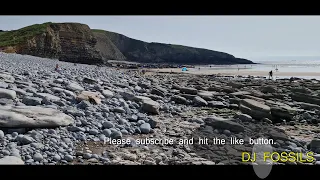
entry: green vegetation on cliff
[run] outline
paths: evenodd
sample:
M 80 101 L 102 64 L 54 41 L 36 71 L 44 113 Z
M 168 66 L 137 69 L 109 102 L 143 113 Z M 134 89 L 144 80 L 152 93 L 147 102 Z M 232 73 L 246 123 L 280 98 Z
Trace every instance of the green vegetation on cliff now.
M 152 42 L 151 43 L 133 39 L 118 33 L 96 29 L 91 29 L 88 25 L 77 23 L 53 23 L 50 22 L 42 24 L 36 24 L 12 31 L 0 31 L 0 47 L 3 47 L 7 50 L 11 48 L 13 53 L 25 54 L 42 57 L 57 58 L 62 61 L 92 64 L 103 64 L 108 60 L 120 60 L 144 63 L 158 63 L 181 64 L 252 64 L 253 62 L 248 60 L 235 57 L 231 54 L 205 49 L 185 46 Z M 34 37 L 33 41 L 26 42 Z M 43 36 L 38 35 L 43 34 Z
M 151 42 L 150 43 L 139 40 L 133 39 L 118 33 L 107 31 L 95 29 L 91 31 L 95 32 L 104 33 L 126 58 L 129 61 L 144 63 L 163 63 L 186 64 L 250 64 L 254 62 L 248 60 L 235 57 L 232 55 L 227 53 L 211 50 L 200 48 L 190 47 L 181 45 L 177 45 Z
M 40 24 L 36 24 L 22 28 L 17 30 L 0 32 L 0 47 L 11 46 L 17 45 L 22 43 L 31 38 L 39 34 L 46 32 L 46 29 L 49 24 L 51 24 L 51 22 L 47 22 L 49 23 Z

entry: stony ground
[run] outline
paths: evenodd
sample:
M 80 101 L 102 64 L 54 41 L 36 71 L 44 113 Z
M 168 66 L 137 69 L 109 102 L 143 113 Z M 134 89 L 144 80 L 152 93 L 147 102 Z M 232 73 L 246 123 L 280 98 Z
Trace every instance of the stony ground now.
M 305 154 L 310 151 L 314 152 L 317 161 L 307 163 L 293 162 L 278 162 L 290 164 L 320 164 L 320 142 L 319 138 L 320 92 L 319 80 L 271 80 L 248 78 L 237 78 L 180 74 L 150 74 L 142 75 L 133 71 L 69 63 L 35 57 L 0 53 L 0 164 L 138 164 L 154 165 L 181 164 L 207 165 L 242 164 L 251 164 L 242 162 L 240 153 L 253 151 L 254 146 L 249 144 L 250 140 L 260 138 L 273 139 L 274 143 L 270 145 L 273 152 L 303 152 L 302 159 L 307 159 Z M 172 140 L 164 144 L 143 144 L 145 139 Z M 230 138 L 244 139 L 244 144 L 230 144 Z M 214 138 L 225 139 L 227 144 L 214 144 Z M 198 144 L 199 138 L 208 138 L 208 144 Z M 58 72 L 53 69 L 58 62 L 60 68 Z M 186 140 L 182 145 L 178 140 Z

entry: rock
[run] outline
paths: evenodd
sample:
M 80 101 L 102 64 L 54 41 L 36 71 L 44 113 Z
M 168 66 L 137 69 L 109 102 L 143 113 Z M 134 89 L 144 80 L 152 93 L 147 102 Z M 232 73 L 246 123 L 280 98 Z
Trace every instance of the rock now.
M 297 101 L 313 104 L 320 105 L 320 99 L 319 97 L 308 94 L 301 93 L 297 92 L 291 94 L 291 98 L 296 101 Z
M 65 155 L 64 158 L 65 160 L 69 162 L 73 161 L 73 156 L 72 156 L 68 154 L 69 155 Z
M 39 162 L 43 160 L 43 156 L 39 153 L 35 153 L 33 157 L 33 158 L 34 161 L 38 161 Z
M 93 154 L 88 153 L 84 153 L 83 156 L 84 159 L 90 159 L 92 155 Z
M 114 126 L 114 124 L 113 123 L 109 121 L 106 121 L 102 123 L 103 127 L 109 129 L 109 128 L 113 128 Z
M 241 121 L 248 122 L 252 122 L 253 120 L 251 116 L 246 114 L 240 114 L 235 116 L 237 117 L 236 118 L 240 119 Z
M 315 104 L 306 103 L 302 102 L 297 103 L 302 107 L 300 108 L 302 108 L 306 110 L 314 110 L 315 109 L 320 110 L 320 106 Z
M 222 129 L 226 129 L 235 132 L 242 132 L 244 131 L 244 127 L 238 123 L 234 122 L 230 119 L 225 119 L 221 117 L 212 116 L 205 118 L 205 120 L 204 120 L 206 124 L 211 126 L 215 128 Z
M 150 93 L 153 94 L 163 97 L 165 96 L 165 92 L 162 91 L 158 89 L 154 88 L 153 88 Z
M 240 102 L 240 106 L 239 108 L 242 113 L 247 114 L 254 118 L 259 120 L 263 118 L 271 118 L 271 112 L 270 107 L 257 101 L 250 99 L 245 99 Z
M 0 82 L 0 88 L 6 89 L 7 87 L 8 89 L 8 84 L 3 82 Z
M 0 159 L 0 164 L 3 165 L 24 165 L 24 161 L 19 158 L 15 156 L 6 156 Z
M 311 150 L 318 150 L 316 149 L 320 148 L 320 139 L 313 139 L 310 143 L 309 145 Z
M 114 112 L 121 113 L 125 113 L 126 111 L 121 107 L 117 107 L 113 109 Z
M 15 99 L 16 97 L 16 92 L 12 90 L 0 88 L 0 98 Z
M 61 156 L 57 154 L 56 154 L 53 156 L 53 160 L 57 162 L 59 162 L 61 160 Z
M 11 74 L 7 73 L 0 73 L 0 79 L 2 79 L 6 81 L 14 82 L 15 80 L 15 79 Z
M 151 127 L 149 123 L 145 123 L 140 125 L 140 129 L 142 133 L 147 134 L 151 131 Z
M 299 92 L 297 93 L 311 94 L 312 92 L 313 91 L 308 88 L 304 87 L 294 87 L 290 89 L 292 90 L 291 91 L 295 93 L 296 93 Z
M 69 83 L 67 86 L 67 89 L 74 91 L 82 91 L 85 89 L 83 87 L 76 83 L 72 82 L 73 83 Z
M 45 98 L 49 100 L 54 102 L 59 101 L 60 101 L 60 97 L 55 96 L 47 93 L 36 93 L 35 96 L 38 97 L 45 99 L 43 98 Z
M 105 129 L 101 132 L 107 137 L 111 137 L 112 132 L 111 131 L 110 129 Z
M 5 136 L 3 131 L 1 129 L 0 132 L 0 140 L 4 138 L 4 136 Z
M 99 131 L 96 129 L 91 129 L 87 132 L 91 135 L 95 135 L 99 134 Z
M 24 103 L 26 105 L 30 106 L 34 106 L 41 105 L 42 101 L 42 98 L 34 97 L 25 96 L 22 101 L 22 103 Z
M 103 90 L 102 93 L 106 98 L 110 98 L 114 96 L 114 93 L 112 91 L 108 90 Z
M 198 91 L 198 90 L 194 88 L 183 87 L 181 88 L 180 89 L 181 94 L 182 93 L 194 95 L 197 95 Z
M 220 108 L 226 108 L 227 107 L 223 102 L 219 101 L 209 101 L 208 104 L 209 107 Z
M 142 102 L 146 100 L 153 100 L 151 98 L 143 96 L 134 96 L 133 100 L 137 101 L 138 102 Z
M 231 81 L 226 85 L 233 87 L 231 88 L 239 89 L 243 87 L 244 85 L 242 83 L 234 82 L 236 81 Z
M 121 139 L 122 137 L 122 133 L 119 131 L 113 131 L 111 134 L 111 138 L 116 139 Z M 107 136 L 106 133 L 105 135 Z
M 207 106 L 208 104 L 205 100 L 198 96 L 197 96 L 193 99 L 193 103 L 197 106 Z
M 23 136 L 22 134 L 22 137 L 18 139 L 19 138 L 17 138 L 19 142 L 25 145 L 25 144 L 29 144 L 35 141 L 32 137 L 24 135 L 26 136 Z
M 79 102 L 84 100 L 87 101 L 88 101 L 93 104 L 101 104 L 101 94 L 98 92 L 82 91 L 77 97 L 77 99 Z
M 136 115 L 130 115 L 132 116 L 128 117 L 128 120 L 133 122 L 137 122 L 138 120 L 138 116 Z
M 124 91 L 119 93 L 121 94 L 120 95 L 126 100 L 131 100 L 129 101 L 134 100 L 135 100 L 135 96 L 136 97 L 132 92 Z
M 158 102 L 151 100 L 144 100 L 142 106 L 143 111 L 154 114 L 159 114 L 160 104 Z
M 94 79 L 88 77 L 84 77 L 83 80 L 83 82 L 90 84 L 95 84 L 99 82 Z
M 199 91 L 197 95 L 207 101 L 211 101 L 213 97 L 214 93 L 213 93 L 209 91 Z
M 175 103 L 182 104 L 188 104 L 188 102 L 186 98 L 176 95 L 175 95 L 171 97 L 171 101 L 174 101 Z
M 53 92 L 58 93 L 56 92 L 60 93 L 64 93 L 69 96 L 74 97 L 76 97 L 75 93 L 74 93 L 71 91 L 64 89 L 56 87 L 53 87 L 52 90 Z
M 50 127 L 67 126 L 73 123 L 74 119 L 71 117 L 57 110 L 50 108 L 45 108 L 34 106 L 0 106 L 0 127 L 18 128 L 21 127 L 31 127 L 35 128 Z
M 295 111 L 295 110 L 289 107 L 283 106 L 279 107 L 271 107 L 271 115 L 276 118 L 280 119 L 284 119 L 290 121 L 291 121 L 294 115 Z
M 276 88 L 273 86 L 267 85 L 265 86 L 261 86 L 260 88 L 261 92 L 266 93 L 275 93 L 276 92 Z
M 80 132 L 85 132 L 85 129 L 80 127 L 74 126 L 70 126 L 66 128 L 68 129 L 66 130 L 73 132 L 77 132 L 82 131 Z

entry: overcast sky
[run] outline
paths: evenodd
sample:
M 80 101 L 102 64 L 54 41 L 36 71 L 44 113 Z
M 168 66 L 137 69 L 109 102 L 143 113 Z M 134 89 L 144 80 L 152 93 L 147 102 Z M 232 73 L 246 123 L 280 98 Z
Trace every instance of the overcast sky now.
M 87 24 L 93 29 L 102 29 L 116 32 L 127 36 L 133 38 L 149 42 L 158 42 L 184 45 L 203 48 L 225 52 L 229 53 L 237 57 L 252 59 L 257 59 L 270 56 L 320 56 L 320 23 L 320 16 L 0 16 L 0 30 L 9 30 L 18 29 L 33 24 L 38 24 L 46 22 L 77 22 Z

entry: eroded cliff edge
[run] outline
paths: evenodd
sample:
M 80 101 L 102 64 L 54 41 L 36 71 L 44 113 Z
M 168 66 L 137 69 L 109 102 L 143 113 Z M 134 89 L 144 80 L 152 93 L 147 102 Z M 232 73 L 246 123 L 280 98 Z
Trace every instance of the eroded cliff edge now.
M 179 45 L 175 45 L 159 43 L 150 43 L 130 38 L 117 33 L 101 30 L 92 30 L 88 25 L 77 23 L 52 23 L 48 23 L 31 25 L 14 31 L 5 31 L 0 33 L 0 51 L 37 56 L 39 57 L 54 58 L 64 61 L 70 62 L 90 64 L 104 64 L 109 60 L 122 60 L 146 63 L 163 63 L 186 64 L 250 64 L 254 62 L 245 59 L 237 58 L 232 55 L 222 52 Z

